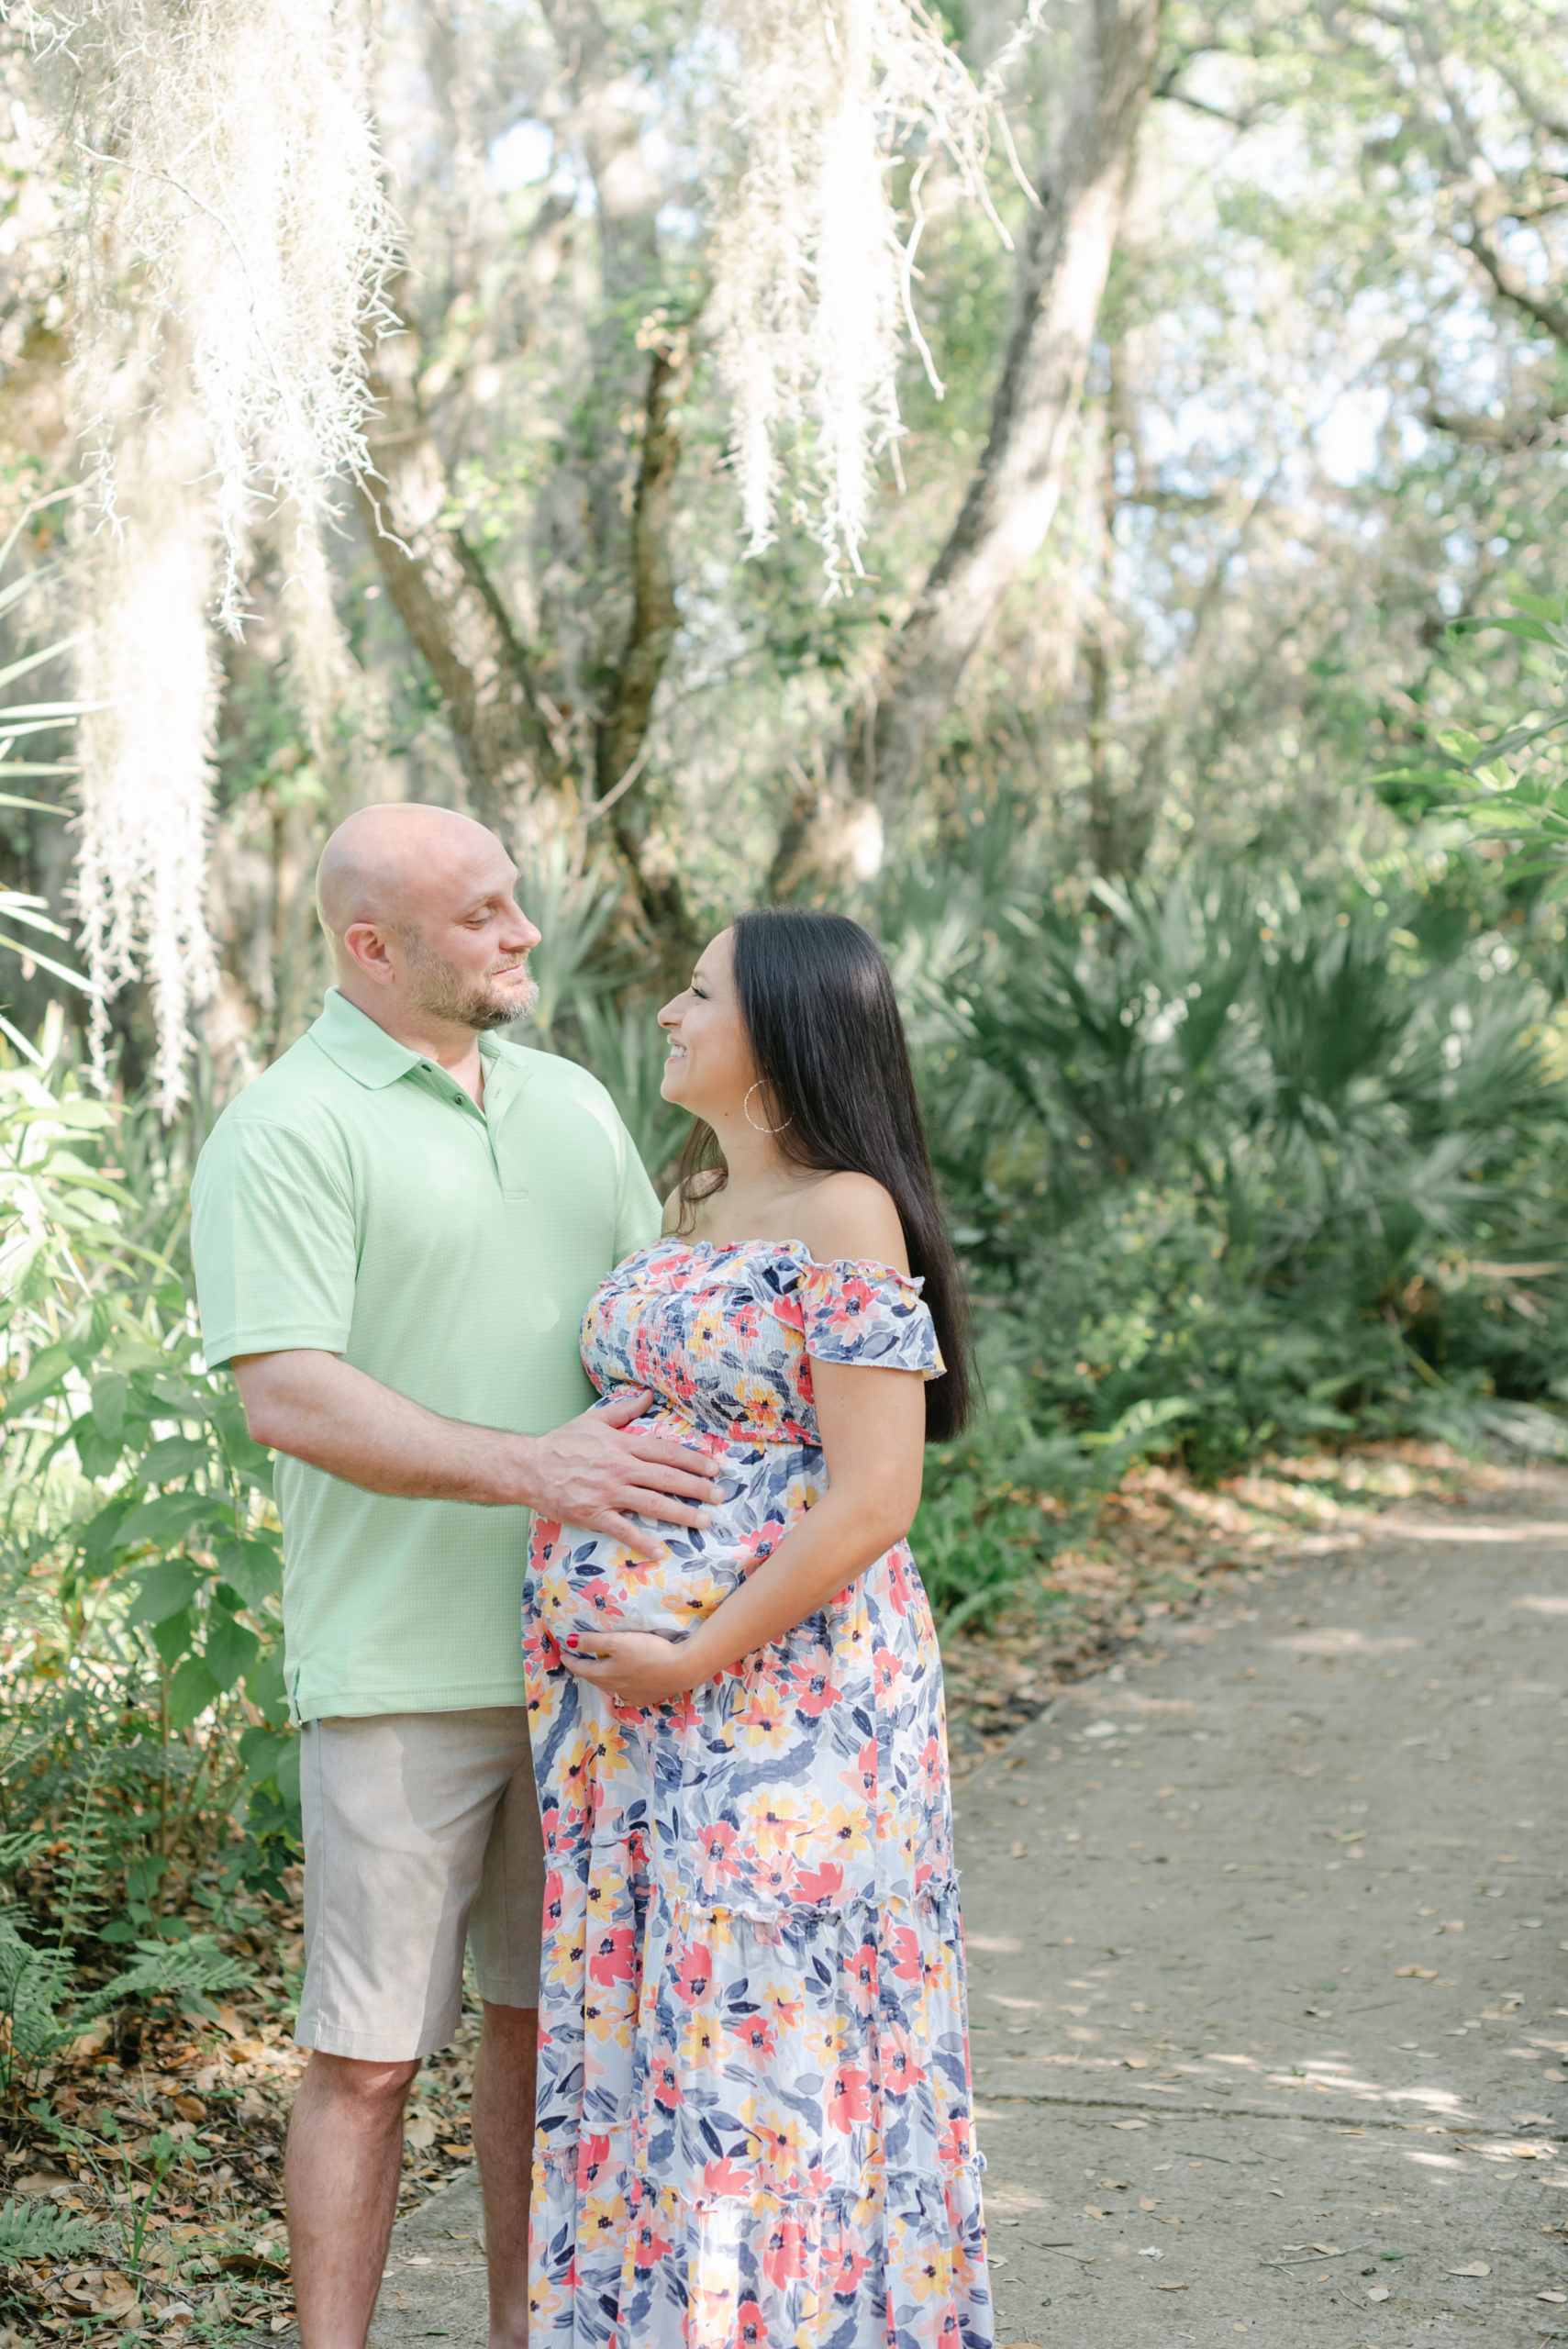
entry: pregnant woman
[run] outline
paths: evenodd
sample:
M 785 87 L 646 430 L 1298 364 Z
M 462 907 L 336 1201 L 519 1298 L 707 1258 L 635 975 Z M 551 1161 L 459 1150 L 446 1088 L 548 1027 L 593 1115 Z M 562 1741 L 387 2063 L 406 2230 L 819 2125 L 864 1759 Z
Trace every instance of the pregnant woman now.
M 772 910 L 746 914 L 705 951 L 688 988 L 659 1015 L 670 1041 L 663 1091 L 698 1119 L 660 1242 L 627 1259 L 599 1289 L 584 1322 L 584 1359 L 602 1396 L 651 1390 L 656 1405 L 640 1425 L 706 1447 L 724 1482 L 710 1524 L 669 1541 L 651 1564 L 603 1534 L 542 1521 L 534 1530 L 524 1628 L 548 1871 L 532 2230 L 530 2349 L 991 2349 L 994 2334 L 972 2113 L 962 1958 L 939 1653 L 929 1608 L 905 1540 L 919 1497 L 923 1443 L 962 1427 L 968 1384 L 958 1273 L 940 1218 L 899 1018 L 884 962 L 865 930 L 840 916 Z

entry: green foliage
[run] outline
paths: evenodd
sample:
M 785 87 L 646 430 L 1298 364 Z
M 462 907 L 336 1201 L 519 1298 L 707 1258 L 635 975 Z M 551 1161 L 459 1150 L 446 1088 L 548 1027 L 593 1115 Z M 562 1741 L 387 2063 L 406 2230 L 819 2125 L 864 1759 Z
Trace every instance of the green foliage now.
M 1376 785 L 1392 801 L 1454 810 L 1477 840 L 1501 841 L 1509 851 L 1509 885 L 1542 880 L 1546 897 L 1559 897 L 1568 884 L 1568 596 L 1549 600 L 1519 592 L 1512 598 L 1512 616 L 1457 622 L 1455 635 L 1497 631 L 1525 648 L 1518 661 L 1523 677 L 1467 714 L 1477 731 L 1452 729 L 1422 744 L 1409 758 L 1373 778 Z M 1517 715 L 1521 685 L 1535 705 Z M 1517 711 L 1506 718 L 1498 712 L 1511 701 Z
M 9 2201 L 0 2206 L 0 2266 L 28 2260 L 69 2258 L 89 2253 L 99 2240 L 97 2229 L 57 2209 L 52 2202 Z
M 1027 836 L 1002 860 L 981 840 L 963 872 L 902 875 L 890 893 L 935 1152 L 974 1276 L 986 1410 L 978 1435 L 936 1463 L 915 1541 L 950 1628 L 985 1615 L 1049 1564 L 1051 1527 L 1075 1523 L 1140 1456 L 1174 1455 L 1203 1479 L 1233 1474 L 1268 1446 L 1410 1432 L 1558 1451 L 1568 1384 L 1568 1084 L 1560 1024 L 1526 957 L 1551 934 L 1509 914 L 1502 930 L 1453 922 L 1444 896 L 1299 895 L 1286 880 L 1194 873 L 1119 892 L 1098 883 L 1079 912 L 1031 887 Z
M 0 2089 L 17 2093 L 56 2049 L 102 2016 L 165 2004 L 208 2013 L 207 1996 L 249 1978 L 214 1938 L 239 1887 L 276 1879 L 297 1819 L 297 1746 L 288 1729 L 281 1671 L 281 1546 L 266 1453 L 250 1442 L 231 1379 L 205 1369 L 183 1255 L 187 1172 L 183 1142 L 137 1114 L 80 1093 L 56 1025 L 31 1067 L 0 1067 L 0 1666 L 7 1729 L 0 1752 Z

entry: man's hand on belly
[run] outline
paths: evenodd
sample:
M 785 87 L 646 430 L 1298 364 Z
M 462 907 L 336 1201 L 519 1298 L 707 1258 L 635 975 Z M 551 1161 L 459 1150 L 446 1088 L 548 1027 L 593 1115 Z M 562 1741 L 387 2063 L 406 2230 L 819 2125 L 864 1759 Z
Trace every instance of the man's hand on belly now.
M 708 1454 L 639 1430 L 635 1423 L 654 1399 L 646 1393 L 632 1393 L 573 1419 L 547 1437 L 517 1440 L 528 1444 L 539 1465 L 530 1467 L 531 1487 L 518 1495 L 543 1517 L 611 1537 L 640 1559 L 660 1557 L 664 1547 L 656 1535 L 630 1521 L 628 1510 L 665 1524 L 703 1528 L 723 1492 Z
M 493 1506 L 517 1506 L 613 1537 L 638 1558 L 655 1559 L 663 1548 L 657 1536 L 632 1522 L 627 1511 L 668 1525 L 702 1529 L 722 1492 L 707 1455 L 634 1426 L 653 1400 L 644 1392 L 628 1393 L 540 1438 L 444 1419 L 324 1350 L 300 1349 L 233 1358 L 252 1438 L 371 1492 L 412 1498 L 445 1498 Z

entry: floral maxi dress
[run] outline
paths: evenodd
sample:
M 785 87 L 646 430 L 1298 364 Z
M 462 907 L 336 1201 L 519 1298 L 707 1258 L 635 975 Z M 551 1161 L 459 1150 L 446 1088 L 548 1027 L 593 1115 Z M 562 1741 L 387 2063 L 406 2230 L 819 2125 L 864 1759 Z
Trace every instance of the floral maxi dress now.
M 963 1968 L 939 1654 L 929 1602 L 903 1542 L 781 1639 L 677 1700 L 647 1709 L 617 1704 L 562 1667 L 557 1636 L 590 1628 L 687 1631 L 762 1561 L 827 1485 L 812 1401 L 810 1359 L 941 1373 L 934 1330 L 916 1282 L 877 1264 L 814 1262 L 800 1242 L 690 1243 L 670 1238 L 628 1259 L 601 1286 L 584 1321 L 583 1359 L 603 1396 L 636 1385 L 657 1398 L 642 1425 L 710 1451 L 724 1493 L 705 1531 L 676 1531 L 654 1563 L 637 1562 L 609 1537 L 539 1521 L 532 1537 L 524 1623 L 531 1724 L 548 1863 L 530 2260 L 533 2349 L 990 2349 L 994 2337 L 971 2099 Z

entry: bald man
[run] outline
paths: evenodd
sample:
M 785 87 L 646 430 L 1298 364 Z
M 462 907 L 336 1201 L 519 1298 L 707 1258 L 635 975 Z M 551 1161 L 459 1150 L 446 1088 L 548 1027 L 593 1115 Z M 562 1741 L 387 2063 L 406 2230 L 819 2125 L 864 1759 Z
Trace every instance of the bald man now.
M 253 1436 L 278 1452 L 275 1488 L 284 1529 L 285 1687 L 302 1736 L 306 1967 L 296 2038 L 312 2052 L 291 2121 L 287 2170 L 294 2283 L 304 2349 L 363 2349 L 395 2216 L 405 2099 L 423 2059 L 451 2037 L 461 2013 L 464 1943 L 472 1947 L 484 2015 L 472 2115 L 484 2199 L 493 2349 L 519 2349 L 528 2339 L 527 2246 L 543 1865 L 526 1715 L 519 1625 L 529 1511 L 612 1532 L 641 1555 L 655 1553 L 646 1520 L 694 1527 L 715 1495 L 703 1457 L 639 1432 L 643 1397 L 589 1413 L 577 1334 L 586 1300 L 616 1261 L 658 1236 L 660 1207 L 607 1094 L 573 1063 L 496 1037 L 538 998 L 527 959 L 540 935 L 514 900 L 517 872 L 497 838 L 463 816 L 421 805 L 363 808 L 334 833 L 321 859 L 317 899 L 337 972 L 318 1022 L 223 1113 L 198 1161 L 193 1247 L 207 1357 L 233 1365 Z

